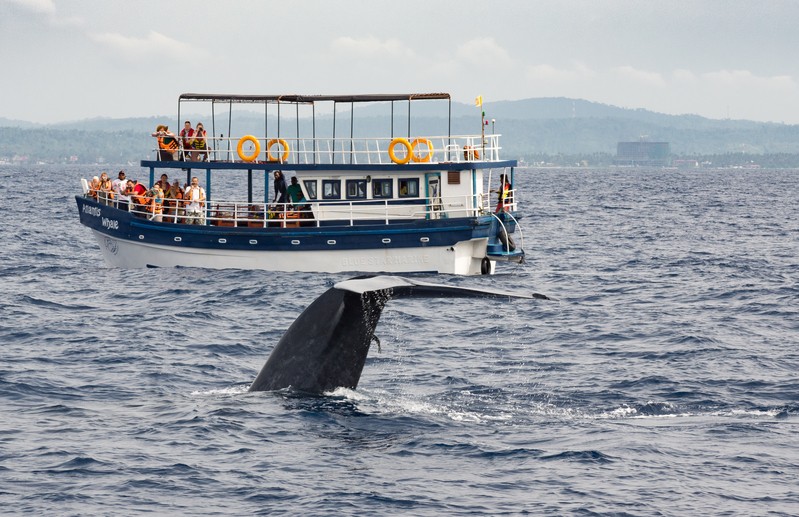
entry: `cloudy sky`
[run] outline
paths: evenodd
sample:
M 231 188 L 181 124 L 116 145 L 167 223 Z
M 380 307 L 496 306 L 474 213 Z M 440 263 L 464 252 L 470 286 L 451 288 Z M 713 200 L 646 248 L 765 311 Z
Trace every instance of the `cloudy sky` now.
M 409 0 L 387 2 L 380 0 L 190 0 L 0 0 L 0 117 L 46 123 L 97 117 L 176 115 L 176 99 L 181 92 L 270 94 L 287 93 L 325 94 L 449 91 L 457 101 L 470 102 L 480 93 L 486 102 L 537 97 L 568 97 L 674 114 L 695 113 L 709 117 L 799 123 L 799 0 Z

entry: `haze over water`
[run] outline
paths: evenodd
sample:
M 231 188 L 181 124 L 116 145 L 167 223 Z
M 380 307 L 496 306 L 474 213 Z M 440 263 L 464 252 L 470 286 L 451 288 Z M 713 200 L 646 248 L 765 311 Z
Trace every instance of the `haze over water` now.
M 0 413 L 0 505 L 8 513 L 103 514 L 340 514 L 479 515 L 492 514 L 793 515 L 799 507 L 799 262 L 798 170 L 738 170 L 544 169 L 516 170 L 527 262 L 492 277 L 421 276 L 425 281 L 541 292 L 555 300 L 399 300 L 389 303 L 377 328 L 382 348 L 371 352 L 359 388 L 318 397 L 245 392 L 280 336 L 304 307 L 335 282 L 351 276 L 183 269 L 122 270 L 106 268 L 90 231 L 79 224 L 74 198 L 81 178 L 120 169 L 0 166 L 0 287 Z M 147 178 L 138 168 L 126 168 L 130 177 Z

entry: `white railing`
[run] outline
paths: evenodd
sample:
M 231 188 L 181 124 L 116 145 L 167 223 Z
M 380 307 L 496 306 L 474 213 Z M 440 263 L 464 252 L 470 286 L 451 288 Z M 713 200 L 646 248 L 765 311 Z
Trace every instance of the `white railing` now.
M 214 161 L 243 163 L 252 162 L 262 163 L 271 161 L 289 164 L 362 164 L 369 165 L 399 163 L 430 163 L 488 161 L 500 161 L 499 135 L 477 135 L 439 136 L 411 138 L 287 138 L 207 137 L 208 152 L 198 158 Z M 192 150 L 180 149 L 174 153 L 189 161 Z M 157 145 L 153 153 L 157 161 L 159 154 Z
M 204 201 L 199 217 L 189 213 L 187 200 L 165 198 L 160 205 L 155 204 L 152 197 L 146 195 L 132 196 L 128 200 L 115 198 L 103 202 L 130 212 L 136 216 L 158 222 L 240 227 L 275 227 L 320 226 L 324 221 L 352 227 L 357 221 L 372 220 L 381 220 L 388 224 L 417 219 L 437 219 L 461 217 L 471 217 L 491 213 L 488 195 L 443 197 L 439 198 L 415 198 L 372 200 L 353 200 L 313 201 L 294 205 L 224 201 Z M 87 192 L 85 197 L 94 197 L 91 192 Z

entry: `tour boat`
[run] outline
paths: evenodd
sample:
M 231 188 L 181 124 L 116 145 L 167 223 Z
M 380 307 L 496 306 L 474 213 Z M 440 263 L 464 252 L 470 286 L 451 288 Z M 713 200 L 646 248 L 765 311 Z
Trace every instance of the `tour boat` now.
M 153 158 L 141 160 L 142 175 L 149 171 L 148 190 L 164 174 L 186 186 L 196 177 L 205 194 L 200 217 L 189 218 L 188 199 L 164 199 L 152 190 L 128 200 L 97 191 L 82 179 L 83 191 L 76 198 L 81 223 L 91 229 L 108 264 L 117 268 L 186 267 L 260 269 L 273 271 L 401 273 L 426 272 L 466 275 L 494 273 L 498 262 L 522 262 L 524 253 L 513 180 L 517 161 L 500 159 L 499 134 L 486 134 L 484 115 L 475 119 L 481 130 L 470 135 L 452 135 L 452 102 L 447 93 L 339 95 L 228 95 L 184 93 L 178 97 L 178 127 L 182 127 L 181 109 L 211 109 L 204 143 L 190 145 L 177 131 L 153 133 Z M 287 183 L 296 176 L 295 195 L 301 197 L 277 205 L 273 186 L 275 171 L 281 171 Z M 227 109 L 227 120 L 218 121 L 220 105 Z M 217 193 L 227 189 L 237 193 L 228 197 Z M 359 136 L 369 131 L 383 136 Z M 445 110 L 442 116 L 434 116 L 435 109 Z M 234 116 L 245 121 L 233 125 Z

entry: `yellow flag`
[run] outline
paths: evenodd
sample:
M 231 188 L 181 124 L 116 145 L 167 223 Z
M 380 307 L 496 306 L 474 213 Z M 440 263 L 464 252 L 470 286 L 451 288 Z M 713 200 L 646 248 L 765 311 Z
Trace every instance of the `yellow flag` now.
M 482 107 L 483 103 L 482 95 L 480 95 L 475 98 L 475 105 L 478 107 Z

